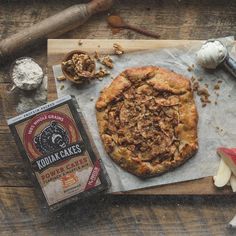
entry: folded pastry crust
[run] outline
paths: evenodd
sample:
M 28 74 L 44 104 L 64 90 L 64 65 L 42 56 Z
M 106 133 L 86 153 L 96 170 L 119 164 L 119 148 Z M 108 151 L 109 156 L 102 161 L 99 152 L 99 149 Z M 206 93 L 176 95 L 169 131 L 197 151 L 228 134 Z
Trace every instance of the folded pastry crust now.
M 198 116 L 191 87 L 190 81 L 182 76 L 166 69 L 152 66 L 145 66 L 147 67 L 129 68 L 123 72 L 112 81 L 111 85 L 103 90 L 96 104 L 96 111 L 99 132 L 106 151 L 109 155 L 120 167 L 133 174 L 140 177 L 149 177 L 161 174 L 180 165 L 195 154 L 198 148 L 197 129 Z

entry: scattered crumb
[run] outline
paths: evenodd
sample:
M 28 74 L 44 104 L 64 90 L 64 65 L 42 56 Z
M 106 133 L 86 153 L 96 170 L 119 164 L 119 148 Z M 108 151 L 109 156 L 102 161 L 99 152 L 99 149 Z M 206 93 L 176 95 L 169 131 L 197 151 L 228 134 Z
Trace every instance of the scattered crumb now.
M 231 98 L 231 95 L 228 95 L 229 98 Z
M 60 90 L 62 90 L 66 87 L 63 85 L 62 85 L 60 86 Z
M 103 78 L 104 76 L 105 78 L 105 76 L 110 74 L 111 73 L 104 68 L 100 67 L 98 72 L 95 73 L 95 77 L 100 80 L 104 79 Z
M 209 99 L 210 95 L 207 89 L 208 88 L 201 88 L 199 84 L 200 83 L 196 81 L 196 82 L 193 83 L 193 91 L 197 93 L 198 96 L 200 96 L 200 100 L 202 104 L 202 107 L 204 107 L 208 104 L 212 102 Z M 207 86 L 209 85 L 205 84 L 206 87 L 209 87 Z
M 218 104 L 216 100 L 214 103 L 216 106 Z
M 95 50 L 94 58 L 98 61 L 100 61 L 100 56 L 98 52 L 96 51 Z
M 199 88 L 199 83 L 198 82 L 194 82 L 193 85 L 193 91 L 197 91 Z
M 197 93 L 200 97 L 200 99 L 203 105 L 204 104 L 211 103 L 211 101 L 209 99 L 210 94 L 209 93 L 207 89 L 205 88 L 200 88 L 202 89 L 198 89 Z
M 79 40 L 78 45 L 82 46 L 81 45 L 83 44 L 82 40 Z
M 198 88 L 197 94 L 201 96 L 202 95 L 207 97 L 211 96 L 210 95 L 207 89 L 205 88 L 200 88 L 199 90 Z
M 193 69 L 190 65 L 187 69 L 190 73 Z
M 208 84 L 204 84 L 207 89 L 209 86 Z
M 196 67 L 194 66 L 196 65 L 192 64 L 192 68 Z
M 113 68 L 113 61 L 110 57 L 110 55 L 109 57 L 108 55 L 104 57 L 101 61 L 102 64 L 111 69 Z
M 223 81 L 222 80 L 218 80 L 217 83 L 222 83 Z
M 55 79 L 57 79 L 57 81 L 63 81 L 67 79 L 63 76 L 59 76 Z
M 117 43 L 114 43 L 113 46 L 114 52 L 116 55 L 120 55 L 124 54 L 124 51 L 121 45 Z
M 219 90 L 220 88 L 219 84 L 215 84 L 214 86 L 214 90 Z
M 193 76 L 191 78 L 192 83 L 193 82 L 197 79 Z
M 211 103 L 211 102 L 208 98 L 208 97 L 203 96 L 205 95 L 201 95 L 201 99 L 200 97 L 201 102 L 207 104 L 207 103 Z
M 94 97 L 92 97 L 91 96 L 90 101 L 93 101 L 94 99 Z
M 203 79 L 204 78 L 200 77 L 198 79 L 199 83 L 201 81 L 203 81 Z

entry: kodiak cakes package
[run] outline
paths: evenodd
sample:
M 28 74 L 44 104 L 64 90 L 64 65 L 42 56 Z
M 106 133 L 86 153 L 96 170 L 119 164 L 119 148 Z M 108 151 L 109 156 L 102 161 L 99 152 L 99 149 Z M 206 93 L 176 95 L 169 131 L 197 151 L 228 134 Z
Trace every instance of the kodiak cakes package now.
M 109 188 L 110 181 L 87 127 L 83 117 L 74 98 L 70 96 L 66 96 L 62 98 L 15 117 L 8 120 L 8 124 L 21 154 L 27 165 L 27 168 L 35 181 L 42 191 L 43 195 L 50 210 L 55 210 L 75 200 L 105 191 Z

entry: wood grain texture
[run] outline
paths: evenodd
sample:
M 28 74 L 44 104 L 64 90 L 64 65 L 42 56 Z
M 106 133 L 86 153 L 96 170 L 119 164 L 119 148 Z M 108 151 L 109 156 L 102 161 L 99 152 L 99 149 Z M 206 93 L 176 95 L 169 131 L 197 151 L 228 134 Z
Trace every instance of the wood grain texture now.
M 179 198 L 129 196 L 129 198 L 122 196 L 115 197 L 111 196 L 99 197 L 95 200 L 80 201 L 56 213 L 49 213 L 42 207 L 42 203 L 36 198 L 34 189 L 30 188 L 0 188 L 0 227 L 1 235 L 102 235 L 226 235 L 231 232 L 225 226 L 224 222 L 230 220 L 232 210 L 236 211 L 236 203 L 235 199 L 225 198 L 223 206 L 221 198 L 214 198 L 213 202 L 211 197 L 204 199 L 196 197 L 183 197 Z
M 161 36 L 161 39 L 206 39 L 226 35 L 230 35 L 236 30 L 236 26 L 234 23 L 236 19 L 236 2 L 232 1 L 218 0 L 199 1 L 197 0 L 184 0 L 180 1 L 176 0 L 168 0 L 164 1 L 158 0 L 137 1 L 133 0 L 128 1 L 122 0 L 118 0 L 109 12 L 110 13 L 115 12 L 123 17 L 127 23 L 131 23 L 136 26 L 158 32 Z M 0 30 L 1 28 L 0 39 L 3 39 L 18 31 L 28 27 L 35 23 L 68 7 L 79 2 L 78 0 L 56 1 L 52 0 L 46 1 L 30 1 L 25 0 L 21 1 L 0 1 Z M 61 35 L 60 38 L 112 38 L 147 39 L 147 37 L 128 30 L 122 30 L 118 33 L 113 35 L 106 22 L 107 13 L 101 13 L 94 16 L 84 25 L 68 33 Z M 28 56 L 32 56 L 41 63 L 45 65 L 46 59 L 45 50 L 36 45 L 34 51 L 26 52 Z M 9 82 L 9 78 L 6 73 L 9 66 L 5 66 L 0 75 L 0 81 Z M 46 42 L 42 45 L 46 46 Z
M 226 225 L 236 212 L 235 196 L 226 197 L 222 196 L 215 197 L 171 196 L 109 196 L 73 205 L 55 215 L 48 214 L 28 181 L 15 145 L 6 125 L 5 118 L 14 115 L 17 95 L 7 97 L 7 88 L 10 82 L 8 74 L 9 64 L 0 68 L 0 187 L 0 198 L 0 235 L 106 235 L 212 235 L 235 235 L 235 231 L 227 229 Z M 236 2 L 221 0 L 164 0 L 130 1 L 118 0 L 110 13 L 116 13 L 122 16 L 128 23 L 161 33 L 161 39 L 204 39 L 228 35 L 232 35 L 236 29 Z M 37 1 L 33 0 L 9 1 L 1 0 L 0 5 L 0 39 L 4 39 L 19 30 L 26 28 L 43 19 L 81 1 L 77 0 L 47 0 Z M 135 39 L 147 39 L 146 37 L 127 30 L 122 30 L 114 35 L 108 27 L 106 21 L 107 13 L 102 13 L 92 17 L 85 25 L 59 37 L 68 38 Z M 46 43 L 41 45 L 35 45 L 35 49 L 24 54 L 33 57 L 46 70 L 47 56 Z M 49 100 L 55 99 L 55 88 L 51 87 L 49 91 Z M 22 170 L 22 175 L 16 174 Z

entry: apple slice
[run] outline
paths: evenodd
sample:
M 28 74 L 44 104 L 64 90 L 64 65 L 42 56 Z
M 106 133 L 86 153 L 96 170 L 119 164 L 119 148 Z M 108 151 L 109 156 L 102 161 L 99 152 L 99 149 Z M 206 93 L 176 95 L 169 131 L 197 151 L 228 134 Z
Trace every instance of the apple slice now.
M 215 186 L 218 187 L 222 187 L 226 185 L 230 179 L 231 175 L 231 170 L 226 164 L 222 158 L 220 161 L 219 169 L 218 167 L 217 175 L 213 177 Z
M 228 226 L 231 228 L 236 228 L 236 214 L 233 219 L 229 222 Z
M 233 175 L 231 175 L 230 180 L 230 184 L 233 191 L 234 192 L 236 192 L 236 177 Z
M 221 147 L 217 149 L 217 152 L 224 161 L 229 167 L 235 176 L 236 176 L 236 148 L 227 148 Z

